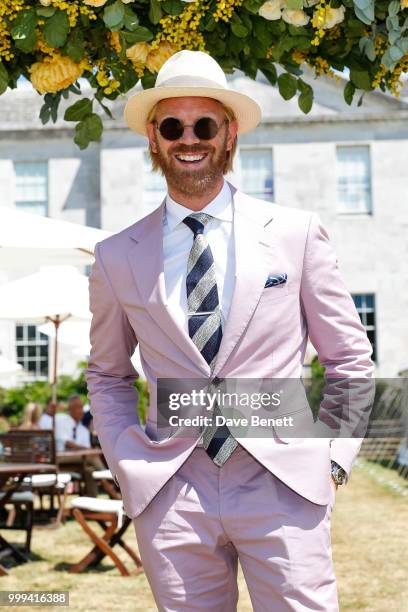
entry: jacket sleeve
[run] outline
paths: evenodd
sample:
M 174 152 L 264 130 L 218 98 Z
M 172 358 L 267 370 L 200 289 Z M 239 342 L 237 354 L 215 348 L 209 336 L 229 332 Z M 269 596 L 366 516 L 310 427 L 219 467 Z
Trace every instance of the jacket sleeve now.
M 328 233 L 322 225 L 319 216 L 312 213 L 305 248 L 301 287 L 301 304 L 306 320 L 309 337 L 318 354 L 320 364 L 325 368 L 326 387 L 325 391 L 330 403 L 330 386 L 338 390 L 340 379 L 361 379 L 360 386 L 350 383 L 344 392 L 347 399 L 347 415 L 343 422 L 350 428 L 348 432 L 331 440 L 331 459 L 335 461 L 349 473 L 364 436 L 361 419 L 368 420 L 374 383 L 363 379 L 372 379 L 374 367 L 371 357 L 372 348 L 355 307 L 354 302 L 341 277 L 336 256 L 329 241 Z M 352 413 L 356 429 L 351 431 L 349 417 Z M 353 387 L 351 403 L 349 392 Z M 353 437 L 359 432 L 360 437 Z
M 134 385 L 135 379 L 139 376 L 132 364 L 131 358 L 137 345 L 137 339 L 125 313 L 115 294 L 105 270 L 101 255 L 101 243 L 97 243 L 95 249 L 95 260 L 89 278 L 89 299 L 92 318 L 90 333 L 91 350 L 87 368 L 85 371 L 91 412 L 94 418 L 94 425 L 110 470 L 115 477 L 117 466 L 114 452 L 115 444 L 121 432 L 130 425 L 140 424 L 137 411 L 138 393 Z

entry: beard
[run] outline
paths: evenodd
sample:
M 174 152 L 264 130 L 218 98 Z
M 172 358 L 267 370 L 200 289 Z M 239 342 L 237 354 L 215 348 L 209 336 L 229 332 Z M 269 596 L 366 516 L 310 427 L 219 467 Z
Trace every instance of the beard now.
M 216 147 L 208 145 L 196 145 L 188 146 L 180 144 L 176 144 L 165 152 L 160 146 L 160 143 L 156 140 L 157 154 L 151 151 L 151 155 L 164 176 L 169 186 L 186 195 L 201 195 L 216 184 L 223 175 L 228 158 L 229 151 L 227 149 L 228 132 L 226 131 L 224 139 L 218 149 Z M 183 169 L 175 158 L 175 154 L 207 154 L 203 167 L 195 169 L 191 168 Z

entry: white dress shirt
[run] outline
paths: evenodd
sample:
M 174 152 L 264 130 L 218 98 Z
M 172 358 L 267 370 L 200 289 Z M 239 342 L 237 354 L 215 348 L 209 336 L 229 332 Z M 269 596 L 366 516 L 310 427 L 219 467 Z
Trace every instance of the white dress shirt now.
M 69 440 L 75 442 L 79 445 L 89 448 L 91 446 L 90 433 L 89 429 L 80 422 L 75 421 L 69 414 L 61 413 L 57 413 L 55 417 L 55 435 L 57 451 L 65 450 L 65 442 Z
M 41 416 L 38 422 L 40 429 L 45 430 L 52 430 L 53 428 L 53 418 L 49 414 L 44 412 Z
M 168 193 L 166 197 L 163 231 L 164 274 L 166 293 L 169 307 L 173 315 L 188 334 L 188 319 L 186 283 L 187 264 L 194 237 L 193 232 L 182 222 L 185 217 L 195 212 L 190 209 L 174 201 Z M 204 231 L 213 255 L 223 329 L 229 311 L 234 286 L 235 270 L 235 256 L 233 230 L 233 211 L 231 191 L 228 184 L 224 179 L 223 187 L 214 199 L 198 212 L 208 213 L 214 217 L 206 224 Z

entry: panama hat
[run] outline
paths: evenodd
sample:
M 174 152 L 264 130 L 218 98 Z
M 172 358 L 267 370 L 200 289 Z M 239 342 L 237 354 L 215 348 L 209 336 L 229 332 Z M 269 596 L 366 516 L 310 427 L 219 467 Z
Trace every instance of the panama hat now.
M 127 124 L 133 131 L 146 136 L 146 122 L 150 111 L 157 102 L 163 99 L 188 96 L 199 96 L 213 98 L 228 106 L 233 110 L 238 121 L 238 135 L 248 132 L 257 126 L 261 118 L 261 108 L 251 97 L 228 88 L 226 76 L 217 62 L 209 55 L 201 51 L 182 50 L 172 55 L 163 65 L 158 73 L 154 88 L 142 90 L 131 97 L 125 106 L 124 117 Z

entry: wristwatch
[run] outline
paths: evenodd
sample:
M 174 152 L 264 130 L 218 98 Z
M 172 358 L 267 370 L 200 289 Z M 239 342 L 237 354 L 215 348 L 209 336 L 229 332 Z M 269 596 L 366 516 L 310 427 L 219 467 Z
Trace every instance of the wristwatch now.
M 331 474 L 334 481 L 337 485 L 341 485 L 347 482 L 348 478 L 347 472 L 336 462 L 332 460 L 331 463 Z

